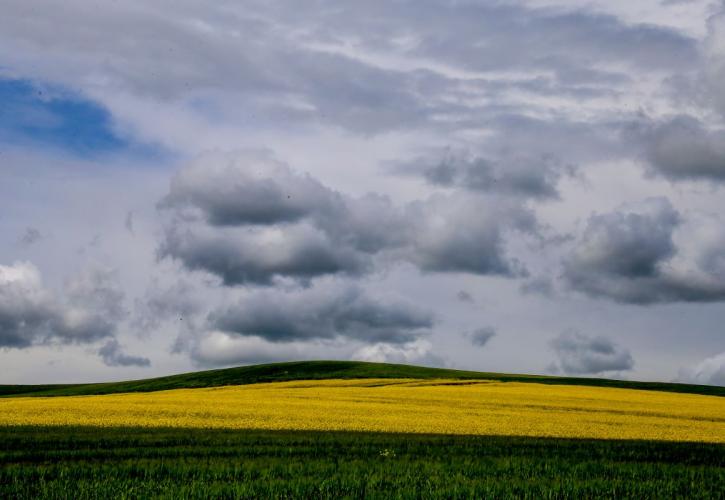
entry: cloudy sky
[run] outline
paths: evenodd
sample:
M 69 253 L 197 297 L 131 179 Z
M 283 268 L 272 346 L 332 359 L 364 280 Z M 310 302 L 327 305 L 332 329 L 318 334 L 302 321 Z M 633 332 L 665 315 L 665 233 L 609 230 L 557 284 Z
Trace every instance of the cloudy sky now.
M 352 359 L 399 362 L 480 370 L 725 384 L 725 20 L 725 2 L 708 0 L 338 1 L 293 2 L 93 1 L 0 0 L 0 379 L 0 383 L 78 382 L 138 378 L 222 366 L 300 359 Z

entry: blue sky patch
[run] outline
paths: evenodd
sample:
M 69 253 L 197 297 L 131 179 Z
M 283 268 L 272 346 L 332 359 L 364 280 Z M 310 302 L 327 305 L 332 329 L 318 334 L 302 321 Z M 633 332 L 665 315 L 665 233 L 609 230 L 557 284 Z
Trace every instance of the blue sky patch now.
M 55 147 L 83 156 L 134 150 L 138 153 L 148 147 L 132 143 L 116 134 L 113 129 L 111 117 L 108 111 L 92 101 L 85 99 L 79 95 L 54 86 L 40 86 L 26 80 L 8 79 L 0 79 L 0 142 L 9 143 L 27 143 Z

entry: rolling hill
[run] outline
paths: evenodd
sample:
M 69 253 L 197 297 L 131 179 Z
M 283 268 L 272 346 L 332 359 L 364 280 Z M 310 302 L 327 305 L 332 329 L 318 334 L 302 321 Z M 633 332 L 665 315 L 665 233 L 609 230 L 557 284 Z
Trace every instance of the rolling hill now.
M 0 385 L 0 397 L 27 396 L 57 396 L 92 395 L 134 392 L 148 392 L 175 389 L 199 388 L 299 380 L 382 378 L 390 378 L 495 380 L 505 382 L 528 382 L 546 384 L 612 387 L 721 396 L 725 396 L 725 387 L 671 383 L 626 381 L 598 378 L 559 377 L 549 376 L 492 373 L 415 366 L 411 365 L 349 361 L 305 361 L 256 365 L 188 373 L 148 379 L 105 383 L 42 385 Z

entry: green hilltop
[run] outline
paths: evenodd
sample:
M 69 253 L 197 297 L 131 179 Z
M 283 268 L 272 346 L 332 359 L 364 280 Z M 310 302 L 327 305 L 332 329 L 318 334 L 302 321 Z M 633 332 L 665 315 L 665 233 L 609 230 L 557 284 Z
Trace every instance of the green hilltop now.
M 131 392 L 147 392 L 186 388 L 198 388 L 298 380 L 379 378 L 451 379 L 470 380 L 492 380 L 504 382 L 527 382 L 547 384 L 609 387 L 725 396 L 725 387 L 671 383 L 626 381 L 598 378 L 587 378 L 508 374 L 468 371 L 397 364 L 360 362 L 356 361 L 304 361 L 255 365 L 188 373 L 148 379 L 105 383 L 42 385 L 0 385 L 0 397 L 27 396 L 53 396 L 94 395 Z

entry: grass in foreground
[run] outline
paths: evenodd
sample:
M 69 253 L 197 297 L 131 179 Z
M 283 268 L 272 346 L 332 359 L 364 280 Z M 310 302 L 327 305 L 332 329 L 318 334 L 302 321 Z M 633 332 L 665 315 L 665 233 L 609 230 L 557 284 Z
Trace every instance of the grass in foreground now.
M 509 497 L 546 498 L 719 498 L 725 486 L 725 445 L 627 441 L 594 441 L 551 439 L 382 434 L 119 428 L 27 427 L 0 427 L 0 498 L 181 498 L 433 498 L 504 498 Z
M 136 393 L 78 397 L 30 398 L 12 398 L 0 400 L 0 425 L 87 425 L 103 427 L 128 426 L 289 430 L 320 430 L 549 437 L 725 442 L 725 398 L 699 395 L 607 388 L 453 380 L 363 379 L 284 382 L 203 389 L 186 389 L 148 393 Z
M 277 363 L 197 372 L 143 380 L 92 384 L 38 385 L 0 385 L 0 397 L 23 396 L 52 396 L 106 394 L 132 392 L 148 392 L 174 389 L 212 387 L 282 381 L 332 379 L 386 378 L 493 380 L 505 382 L 534 382 L 543 384 L 611 387 L 725 396 L 725 387 L 670 383 L 621 381 L 607 379 L 504 374 L 445 369 L 396 364 L 347 361 L 308 361 L 304 362 Z

